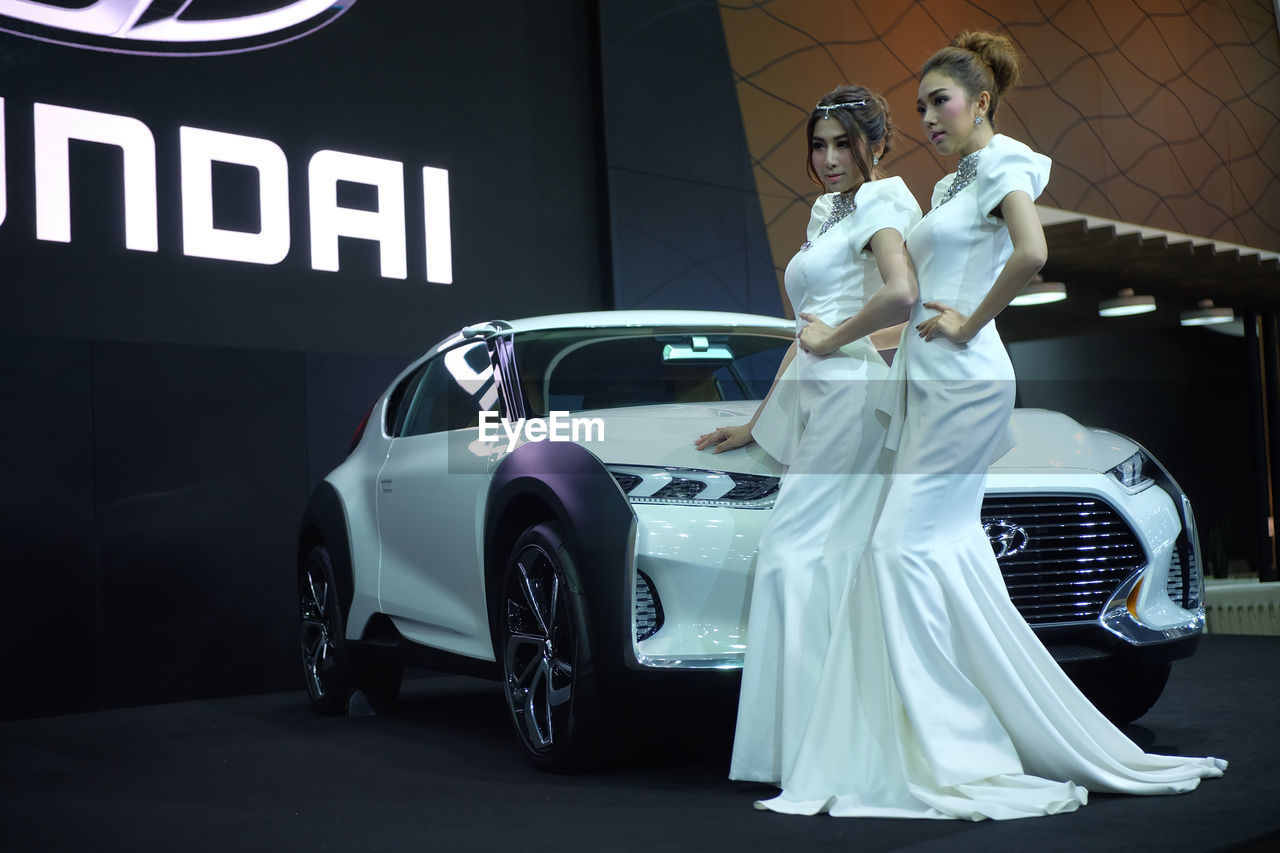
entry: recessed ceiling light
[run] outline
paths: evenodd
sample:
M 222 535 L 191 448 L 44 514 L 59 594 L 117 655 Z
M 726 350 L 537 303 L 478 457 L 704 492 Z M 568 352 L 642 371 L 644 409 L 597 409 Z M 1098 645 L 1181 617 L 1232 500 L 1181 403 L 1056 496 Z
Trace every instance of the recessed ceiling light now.
M 1152 312 L 1156 310 L 1156 303 L 1154 297 L 1148 295 L 1136 296 L 1131 288 L 1121 289 L 1116 298 L 1105 300 L 1099 303 L 1099 317 L 1114 317 L 1127 316 Z
M 1037 276 L 1009 303 L 1014 306 L 1032 306 L 1048 304 L 1065 300 L 1067 297 L 1065 284 L 1060 282 L 1045 282 Z
M 1235 318 L 1233 308 L 1215 308 L 1212 299 L 1200 300 L 1196 309 L 1181 312 L 1181 326 L 1201 326 L 1231 323 Z

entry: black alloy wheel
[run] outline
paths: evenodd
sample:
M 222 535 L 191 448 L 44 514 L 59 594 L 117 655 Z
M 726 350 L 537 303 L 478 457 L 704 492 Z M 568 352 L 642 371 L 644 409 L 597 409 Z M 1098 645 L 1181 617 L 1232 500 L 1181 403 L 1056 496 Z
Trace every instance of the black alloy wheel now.
M 344 638 L 344 624 L 329 554 L 325 546 L 317 545 L 308 552 L 299 574 L 299 584 L 301 659 L 306 690 L 313 708 L 321 714 L 334 715 L 345 712 L 353 687 L 351 665 Z
M 576 771 L 601 760 L 601 712 L 592 672 L 589 636 L 583 594 L 577 588 L 573 562 L 557 524 L 545 523 L 528 528 L 514 544 L 505 569 L 497 622 L 498 646 L 503 668 L 503 686 L 512 723 L 529 759 L 540 769 L 556 772 Z

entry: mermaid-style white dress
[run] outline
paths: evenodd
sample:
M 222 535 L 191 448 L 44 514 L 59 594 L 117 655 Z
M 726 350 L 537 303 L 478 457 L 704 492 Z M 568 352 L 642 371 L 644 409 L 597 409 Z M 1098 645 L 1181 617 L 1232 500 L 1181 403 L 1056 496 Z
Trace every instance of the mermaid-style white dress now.
M 1204 778 L 1223 775 L 1225 760 L 1145 754 L 1092 706 L 1060 669 L 1012 604 L 979 517 L 988 464 L 1012 446 L 1008 432 L 1015 391 L 1012 367 L 993 323 L 963 346 L 938 336 L 926 343 L 913 328 L 931 314 L 921 303 L 936 300 L 967 314 L 980 302 L 1013 251 L 1006 227 L 992 212 L 1010 191 L 1023 190 L 1036 199 L 1048 178 L 1049 160 L 1016 141 L 998 134 L 977 155 L 977 178 L 939 205 L 953 178 L 944 178 L 934 191 L 933 208 L 907 236 L 921 292 L 893 366 L 906 375 L 881 406 L 892 417 L 887 443 L 898 451 L 870 545 L 849 556 L 861 560 L 839 600 L 809 719 L 797 738 L 797 757 L 779 796 L 756 806 L 786 813 L 925 818 L 1008 819 L 1072 811 L 1086 802 L 1088 792 L 1166 794 L 1190 791 Z
M 747 630 L 747 644 L 730 778 L 779 783 L 794 760 L 804 722 L 809 716 L 822 658 L 829 643 L 831 621 L 852 567 L 846 556 L 865 546 L 888 469 L 884 427 L 875 414 L 875 400 L 889 369 L 868 339 L 859 340 L 824 358 L 800 350 L 776 384 L 752 431 L 757 443 L 787 467 L 775 505 L 761 537 L 755 568 Z M 783 279 L 794 311 L 814 314 L 834 326 L 856 313 L 883 282 L 867 244 L 875 233 L 889 227 L 905 235 L 922 216 L 918 205 L 899 177 L 866 182 L 855 193 L 856 210 L 819 236 L 836 195 L 822 195 L 814 205 L 808 229 L 809 244 L 790 261 Z

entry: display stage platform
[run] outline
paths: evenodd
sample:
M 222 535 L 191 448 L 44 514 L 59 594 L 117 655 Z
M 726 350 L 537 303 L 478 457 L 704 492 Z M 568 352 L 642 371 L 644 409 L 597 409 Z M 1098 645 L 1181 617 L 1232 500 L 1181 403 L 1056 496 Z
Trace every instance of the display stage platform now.
M 1155 709 L 1125 731 L 1148 751 L 1221 756 L 1232 762 L 1226 775 L 1185 796 L 1148 798 L 1093 795 L 1088 806 L 1071 815 L 1006 822 L 898 821 L 785 816 L 754 811 L 752 801 L 770 789 L 725 780 L 732 726 L 732 701 L 636 710 L 627 728 L 630 742 L 621 760 L 608 768 L 572 777 L 537 773 L 519 753 L 496 684 L 452 675 L 407 679 L 402 703 L 394 713 L 368 717 L 321 718 L 311 712 L 301 691 L 217 699 L 0 723 L 0 822 L 6 851 L 269 850 L 608 851 L 971 851 L 1280 851 L 1280 637 L 1208 636 L 1195 657 L 1176 665 L 1167 692 Z

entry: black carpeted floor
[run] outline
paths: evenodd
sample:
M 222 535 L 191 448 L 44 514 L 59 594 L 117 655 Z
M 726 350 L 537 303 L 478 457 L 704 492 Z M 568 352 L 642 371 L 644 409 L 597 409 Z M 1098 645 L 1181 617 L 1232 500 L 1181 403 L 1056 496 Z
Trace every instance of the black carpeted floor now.
M 1232 763 L 1226 775 L 1183 797 L 1092 796 L 1089 806 L 1065 816 L 1006 822 L 898 821 L 782 816 L 754 811 L 751 801 L 767 789 L 726 781 L 730 703 L 674 709 L 650 726 L 648 713 L 635 719 L 636 740 L 622 764 L 583 776 L 547 776 L 530 768 L 516 749 L 495 684 L 456 677 L 429 677 L 407 681 L 404 702 L 395 713 L 363 718 L 320 718 L 311 712 L 301 691 L 0 723 L 0 845 L 5 851 L 244 850 L 636 851 L 842 850 L 847 851 L 1141 851 L 1280 850 L 1280 661 L 1280 638 L 1206 637 L 1196 657 L 1178 664 L 1162 702 L 1127 732 L 1146 750 L 1226 757 Z

